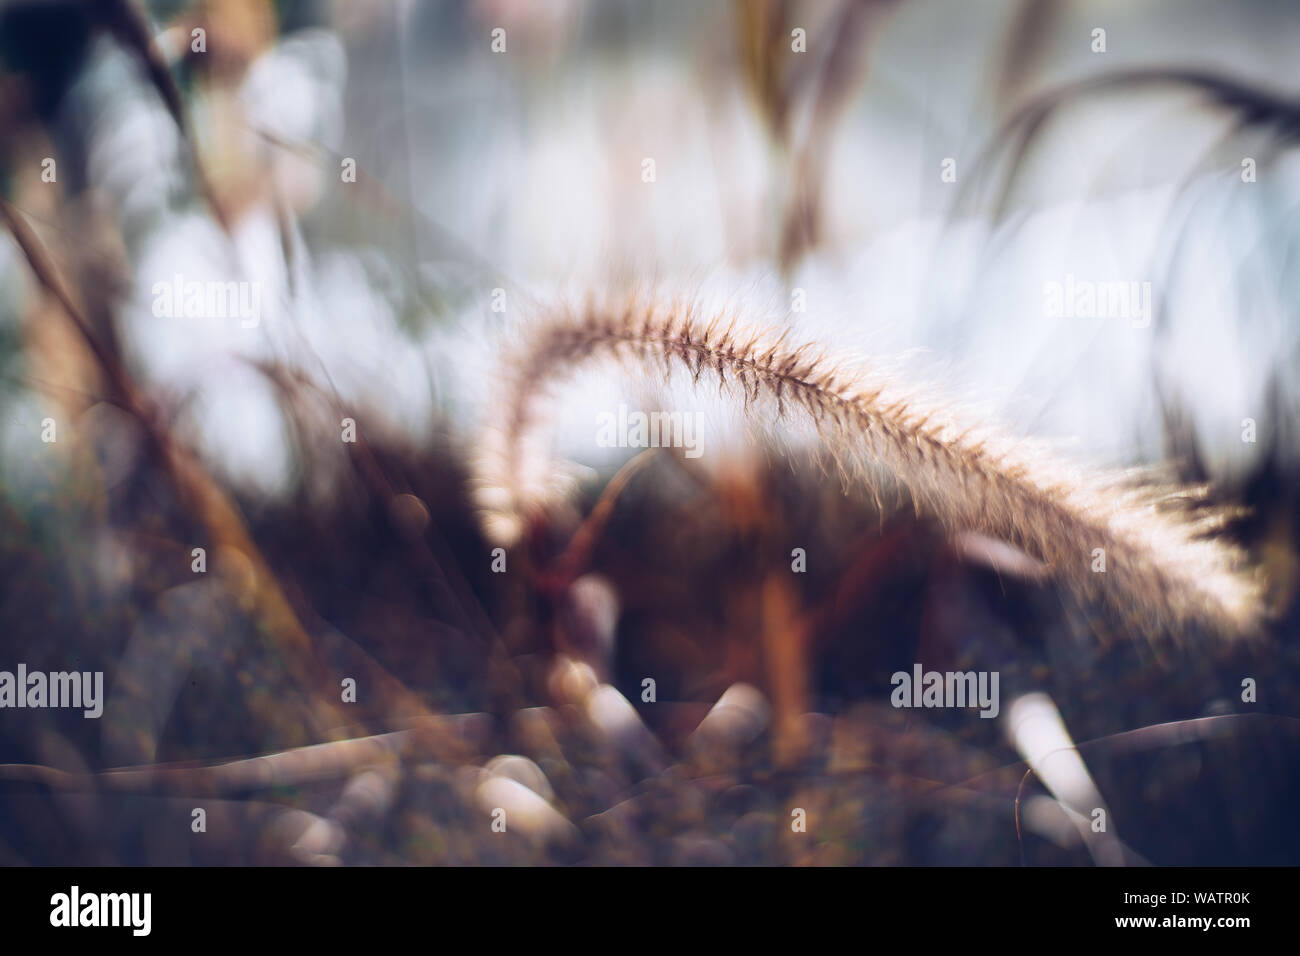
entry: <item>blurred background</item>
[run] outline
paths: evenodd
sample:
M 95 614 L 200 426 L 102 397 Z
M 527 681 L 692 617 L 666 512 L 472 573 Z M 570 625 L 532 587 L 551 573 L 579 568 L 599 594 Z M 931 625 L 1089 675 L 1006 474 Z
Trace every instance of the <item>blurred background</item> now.
M 67 711 L 0 710 L 0 772 L 0 860 L 7 864 L 472 863 L 1085 865 L 1104 861 L 1240 865 L 1300 863 L 1297 615 L 1300 320 L 1298 10 L 1286 1 L 830 0 L 353 2 L 10 0 L 0 3 L 0 183 L 8 227 L 0 240 L 0 669 L 103 670 L 107 702 L 98 721 Z M 916 381 L 1098 466 L 1158 465 L 1242 512 L 1229 531 L 1265 572 L 1271 625 L 1259 646 L 1199 633 L 1154 646 L 1069 598 L 997 543 L 951 536 L 910 510 L 885 511 L 804 462 L 805 447 L 756 447 L 727 403 L 678 389 L 671 398 L 707 422 L 701 460 L 596 447 L 593 414 L 655 393 L 656 385 L 593 369 L 554 392 L 544 441 L 578 478 L 577 490 L 498 574 L 466 489 L 472 461 L 501 407 L 500 353 L 556 302 L 628 287 L 688 289 L 851 355 L 883 356 Z M 1000 671 L 1004 719 L 889 707 L 890 674 L 912 666 Z M 1008 728 L 1011 701 L 1034 693 L 1058 715 L 1083 757 L 1071 785 L 1047 787 Z M 256 321 L 159 309 L 159 291 L 177 281 L 255 287 Z M 1053 313 L 1048 292 L 1074 281 L 1149 289 L 1149 310 L 1118 316 Z M 1101 850 L 1072 824 L 1062 791 L 1103 796 L 1113 824 Z M 1142 729 L 1203 718 L 1182 736 Z M 790 574 L 792 548 L 807 552 L 807 573 Z

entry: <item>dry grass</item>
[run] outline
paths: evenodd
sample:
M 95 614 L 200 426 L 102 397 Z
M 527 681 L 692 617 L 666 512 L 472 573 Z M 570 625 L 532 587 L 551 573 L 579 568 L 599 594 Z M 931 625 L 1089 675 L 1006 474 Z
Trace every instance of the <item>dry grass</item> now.
M 731 314 L 706 315 L 695 305 L 636 296 L 616 305 L 589 305 L 578 312 L 563 311 L 538 325 L 513 361 L 501 427 L 480 460 L 476 493 L 490 537 L 513 542 L 556 494 L 556 480 L 526 460 L 528 434 L 544 420 L 546 384 L 562 378 L 590 359 L 615 358 L 669 375 L 674 364 L 687 370 L 696 384 L 707 378 L 742 401 L 756 425 L 775 419 L 793 425 L 800 417 L 813 426 L 822 448 L 847 482 L 869 490 L 880 504 L 882 491 L 901 488 L 918 509 L 940 520 L 951 531 L 976 531 L 1010 542 L 1047 566 L 1082 601 L 1110 606 L 1131 631 L 1152 637 L 1175 635 L 1203 625 L 1229 636 L 1253 635 L 1260 625 L 1259 585 L 1240 552 L 1217 535 L 1232 514 L 1204 505 L 1205 489 L 1171 486 L 1129 473 L 1107 472 L 1065 462 L 1033 444 L 984 427 L 974 428 L 958 410 L 936 404 L 887 373 L 845 362 L 810 344 L 792 345 L 788 335 L 750 326 Z M 1094 571 L 1095 548 L 1105 551 L 1105 574 Z

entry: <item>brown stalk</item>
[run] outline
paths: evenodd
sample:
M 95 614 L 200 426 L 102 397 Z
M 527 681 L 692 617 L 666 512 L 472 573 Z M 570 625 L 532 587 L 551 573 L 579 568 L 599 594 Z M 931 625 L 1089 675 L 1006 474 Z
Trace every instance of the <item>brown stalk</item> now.
M 312 703 L 308 708 L 306 738 L 317 737 L 328 728 L 347 722 L 340 709 L 329 701 L 327 694 L 337 692 L 338 682 L 324 674 L 313 653 L 312 642 L 245 525 L 237 507 L 186 448 L 174 439 L 151 413 L 126 369 L 95 335 L 44 245 L 12 206 L 0 198 L 0 219 L 6 224 L 43 288 L 58 302 L 101 367 L 116 402 L 138 420 L 182 505 L 203 527 L 216 554 L 242 554 L 248 572 L 228 581 L 241 605 L 248 611 L 275 657 L 284 657 Z
M 106 0 L 100 12 L 105 21 L 124 47 L 136 54 L 145 73 L 176 125 L 189 151 L 192 171 L 198 191 L 223 231 L 229 236 L 232 228 L 229 214 L 219 200 L 198 147 L 198 142 L 180 91 L 154 36 L 147 14 L 136 0 Z
M 485 722 L 482 715 L 467 714 L 416 718 L 406 729 L 309 745 L 259 756 L 204 764 L 157 764 L 109 769 L 96 773 L 77 773 L 37 764 L 0 764 L 0 781 L 41 785 L 53 790 L 82 792 L 106 791 L 200 795 L 224 795 L 347 777 L 369 766 L 381 765 L 394 759 L 407 760 L 433 759 L 459 765 L 476 755 Z

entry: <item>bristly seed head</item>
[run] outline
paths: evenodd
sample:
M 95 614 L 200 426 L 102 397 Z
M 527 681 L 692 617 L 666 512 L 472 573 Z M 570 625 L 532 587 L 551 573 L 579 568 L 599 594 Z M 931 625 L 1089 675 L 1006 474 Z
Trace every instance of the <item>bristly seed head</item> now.
M 837 361 L 812 344 L 788 345 L 789 334 L 752 327 L 723 313 L 701 322 L 699 305 L 635 295 L 609 308 L 592 301 L 578 316 L 564 309 L 532 329 L 514 360 L 505 398 L 504 426 L 491 435 L 477 468 L 476 491 L 487 533 L 499 543 L 512 544 L 530 519 L 567 490 L 552 469 L 529 461 L 528 439 L 542 416 L 547 384 L 560 380 L 588 358 L 603 355 L 668 375 L 674 362 L 681 362 L 697 384 L 706 372 L 716 374 L 721 392 L 739 392 L 745 411 L 760 425 L 765 419 L 757 407 L 766 398 L 779 422 L 801 416 L 813 425 L 822 448 L 846 480 L 862 483 L 878 503 L 881 477 L 907 491 L 919 512 L 926 512 L 954 531 L 975 531 L 1008 541 L 1042 562 L 1082 600 L 1099 602 L 1119 612 L 1130 630 L 1149 636 L 1174 635 L 1191 626 L 1208 626 L 1229 636 L 1255 634 L 1261 616 L 1260 582 L 1245 569 L 1245 557 L 1229 543 L 1213 536 L 1229 517 L 1223 510 L 1193 507 L 1204 498 L 1204 489 L 1178 488 L 1064 462 L 1030 442 L 958 421 L 960 416 L 881 371 Z M 1090 558 L 1098 547 L 1106 552 L 1107 574 L 1094 574 Z

